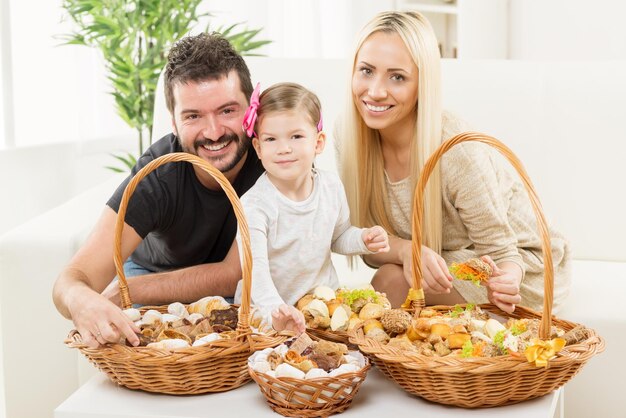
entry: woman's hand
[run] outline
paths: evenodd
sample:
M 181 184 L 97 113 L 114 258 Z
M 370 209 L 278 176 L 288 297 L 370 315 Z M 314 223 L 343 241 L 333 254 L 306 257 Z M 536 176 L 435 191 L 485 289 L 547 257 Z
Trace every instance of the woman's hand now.
M 426 294 L 445 294 L 450 293 L 452 287 L 452 277 L 448 270 L 445 260 L 441 256 L 431 249 L 422 245 L 421 257 L 422 269 L 422 288 Z M 412 275 L 412 254 L 411 241 L 404 241 L 401 251 L 401 255 L 404 273 L 405 278 L 411 287 L 413 286 Z
M 389 252 L 390 248 L 389 243 L 389 238 L 387 232 L 380 226 L 375 226 L 368 229 L 364 229 L 362 233 L 362 239 L 368 250 L 373 253 L 380 253 Z
M 273 328 L 277 331 L 281 331 L 286 330 L 295 332 L 298 335 L 302 334 L 306 329 L 305 321 L 303 313 L 293 306 L 282 304 L 271 313 Z
M 521 302 L 520 287 L 522 276 L 522 272 L 519 266 L 512 262 L 504 262 L 499 266 L 488 256 L 484 256 L 480 258 L 492 267 L 493 271 L 492 275 L 487 284 L 487 291 L 489 301 L 505 312 L 510 313 L 514 312 L 516 305 Z

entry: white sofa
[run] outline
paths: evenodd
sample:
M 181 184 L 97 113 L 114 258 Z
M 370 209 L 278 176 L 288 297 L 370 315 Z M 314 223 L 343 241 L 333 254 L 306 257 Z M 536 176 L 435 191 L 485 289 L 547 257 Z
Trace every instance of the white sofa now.
M 621 300 L 626 291 L 625 218 L 620 216 L 626 197 L 619 192 L 617 181 L 626 178 L 621 160 L 626 153 L 626 129 L 622 121 L 626 108 L 626 62 L 550 64 L 494 61 L 444 61 L 444 105 L 468 120 L 475 129 L 491 134 L 508 144 L 524 162 L 537 188 L 548 218 L 570 237 L 576 259 L 570 298 L 558 316 L 594 327 L 607 341 L 607 351 L 590 361 L 581 374 L 566 386 L 566 413 L 568 417 L 623 416 L 626 405 L 620 391 L 626 364 L 618 353 L 626 344 L 626 310 Z M 122 178 L 116 177 L 0 236 L 0 310 L 6 417 L 52 417 L 52 411 L 93 372 L 77 351 L 65 348 L 62 342 L 72 325 L 56 312 L 51 300 L 51 288 L 58 272 L 84 240 L 109 195 Z M 255 58 L 248 60 L 255 81 L 261 81 L 264 88 L 277 81 L 298 81 L 318 93 L 323 104 L 325 123 L 329 132 L 342 105 L 347 85 L 346 62 L 335 60 L 283 60 Z M 336 260 L 342 281 L 350 285 L 369 280 L 372 272 L 363 266 L 351 273 L 339 256 Z M 169 119 L 160 94 L 155 125 L 155 136 L 169 132 Z M 334 169 L 334 149 L 328 145 L 317 163 L 323 168 Z
M 132 130 L 129 136 L 110 137 L 86 142 L 68 142 L 0 150 L 0 188 L 5 199 L 0 207 L 0 236 L 21 224 L 63 203 L 111 177 L 114 173 L 104 167 L 108 165 L 118 166 L 118 162 L 111 157 L 110 152 L 137 152 Z

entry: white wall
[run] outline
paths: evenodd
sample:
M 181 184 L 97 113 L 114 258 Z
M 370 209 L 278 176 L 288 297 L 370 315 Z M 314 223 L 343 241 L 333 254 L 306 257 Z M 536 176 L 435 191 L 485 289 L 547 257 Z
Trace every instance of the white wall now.
M 2 93 L 6 100 L 11 100 L 11 89 L 14 105 L 4 106 L 4 111 L 15 115 L 14 136 L 0 138 L 0 142 L 23 146 L 60 142 L 78 141 L 123 135 L 134 137 L 134 132 L 116 115 L 99 51 L 80 46 L 60 46 L 61 42 L 56 36 L 71 31 L 72 25 L 63 19 L 62 0 L 36 0 L 28 2 L 3 0 L 2 11 L 10 10 L 2 15 L 2 33 L 11 30 L 10 49 L 3 47 L 4 65 L 10 60 L 11 66 L 2 76 L 12 78 L 12 82 L 3 82 Z M 395 7 L 398 2 L 393 0 L 232 0 L 204 0 L 200 10 L 213 12 L 212 27 L 246 21 L 250 27 L 264 27 L 261 37 L 275 41 L 258 52 L 274 57 L 343 58 L 349 55 L 356 32 L 374 13 Z M 500 7 L 509 4 L 509 57 L 516 59 L 541 60 L 600 60 L 626 58 L 626 25 L 621 24 L 626 12 L 626 3 L 619 0 L 598 0 L 591 2 L 580 0 L 502 0 Z M 474 0 L 463 2 L 465 12 L 470 13 Z
M 134 133 L 116 114 L 113 98 L 107 92 L 111 90 L 105 78 L 102 59 L 97 51 L 81 46 L 61 46 L 62 41 L 54 37 L 71 31 L 72 26 L 61 20 L 63 16 L 62 0 L 42 0 L 26 2 L 10 0 L 12 80 L 15 124 L 15 146 L 26 146 L 50 143 L 76 141 L 124 135 L 133 137 Z
M 457 0 L 458 6 L 458 13 L 456 17 L 458 28 L 456 36 L 458 45 L 458 58 L 463 59 L 475 59 L 508 58 L 508 28 L 509 0 Z
M 6 124 L 13 119 L 10 115 L 12 92 L 11 94 L 10 68 L 5 68 L 4 63 L 8 62 L 8 58 L 10 53 L 10 30 L 9 7 L 8 1 L 0 1 L 0 150 L 6 146 L 13 140 L 12 125 Z
M 246 0 L 204 0 L 202 8 L 214 14 L 210 21 L 216 26 L 244 22 L 251 28 L 264 28 L 260 37 L 274 41 L 258 51 L 272 57 L 303 58 L 344 58 L 350 53 L 356 33 L 375 13 L 393 8 L 395 2 L 390 0 L 257 0 L 253 2 Z
M 626 26 L 623 21 L 626 14 L 626 2 L 619 0 L 510 0 L 510 58 L 526 60 L 603 60 L 626 59 Z
M 135 134 L 116 114 L 100 52 L 83 46 L 62 45 L 59 35 L 70 32 L 74 28 L 61 7 L 63 0 L 36 0 L 29 2 L 3 0 L 3 11 L 10 9 L 4 18 L 10 21 L 11 40 L 2 51 L 7 53 L 5 76 L 12 76 L 3 83 L 5 92 L 12 90 L 12 95 L 7 95 L 6 100 L 12 100 L 13 104 L 4 108 L 9 111 L 14 129 L 9 136 L 2 135 L 0 148 L 6 145 L 19 147 L 62 142 L 84 141 L 124 135 L 134 139 Z M 375 13 L 392 7 L 393 0 L 349 0 L 338 2 L 330 0 L 263 0 L 254 2 L 241 0 L 225 1 L 204 0 L 200 11 L 211 11 L 214 15 L 210 22 L 213 28 L 238 22 L 248 22 L 249 27 L 265 27 L 260 38 L 275 40 L 259 52 L 279 57 L 342 57 L 350 50 L 353 37 L 359 27 Z M 202 30 L 207 22 L 203 21 L 194 31 Z M 4 32 L 10 26 L 2 24 Z
M 623 122 L 626 109 L 626 60 L 601 62 L 580 61 L 544 62 L 490 61 L 485 60 L 469 61 L 450 60 L 443 62 L 444 106 L 460 115 L 470 123 L 472 129 L 494 136 L 510 146 L 523 163 L 536 189 L 549 222 L 560 230 L 570 241 L 574 257 L 580 259 L 626 261 L 626 244 L 622 238 L 626 233 L 626 218 L 623 214 L 626 198 L 622 191 L 626 173 L 623 145 L 626 139 L 626 126 Z M 464 72 L 464 77 L 459 77 L 460 69 Z

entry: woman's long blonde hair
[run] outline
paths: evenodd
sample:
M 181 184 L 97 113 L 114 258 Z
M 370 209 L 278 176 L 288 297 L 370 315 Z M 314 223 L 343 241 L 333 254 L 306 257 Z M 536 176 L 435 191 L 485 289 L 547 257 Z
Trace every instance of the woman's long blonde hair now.
M 362 30 L 358 38 L 352 62 L 347 105 L 343 119 L 339 121 L 335 134 L 338 150 L 339 171 L 344 184 L 351 212 L 352 223 L 362 227 L 381 225 L 388 231 L 397 234 L 390 221 L 382 151 L 379 132 L 368 127 L 359 114 L 352 93 L 351 82 L 357 55 L 365 40 L 375 32 L 397 33 L 402 39 L 418 69 L 418 96 L 415 139 L 411 144 L 410 167 L 412 191 L 427 159 L 441 143 L 442 127 L 440 54 L 436 37 L 430 24 L 424 16 L 416 12 L 383 12 L 376 15 Z M 440 173 L 438 168 L 431 176 L 425 194 L 425 207 L 423 244 L 440 253 L 442 246 L 442 198 Z

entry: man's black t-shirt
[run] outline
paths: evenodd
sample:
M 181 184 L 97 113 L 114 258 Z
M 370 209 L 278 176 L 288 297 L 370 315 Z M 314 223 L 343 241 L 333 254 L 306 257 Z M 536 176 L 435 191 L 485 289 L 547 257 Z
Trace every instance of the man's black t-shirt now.
M 175 162 L 161 166 L 144 178 L 138 185 L 130 199 L 125 220 L 144 239 L 131 256 L 134 262 L 152 271 L 158 272 L 214 262 L 222 261 L 228 252 L 236 235 L 237 222 L 230 201 L 222 190 L 212 191 L 202 185 L 195 174 L 192 164 L 185 162 Z M 182 148 L 174 135 L 170 134 L 157 141 L 143 154 L 127 179 L 121 184 L 106 204 L 117 212 L 124 190 L 130 179 L 137 171 L 156 158 L 174 152 L 181 152 Z M 247 159 L 232 186 L 239 196 L 245 193 L 256 181 L 263 171 L 263 167 L 252 147 L 248 150 Z

